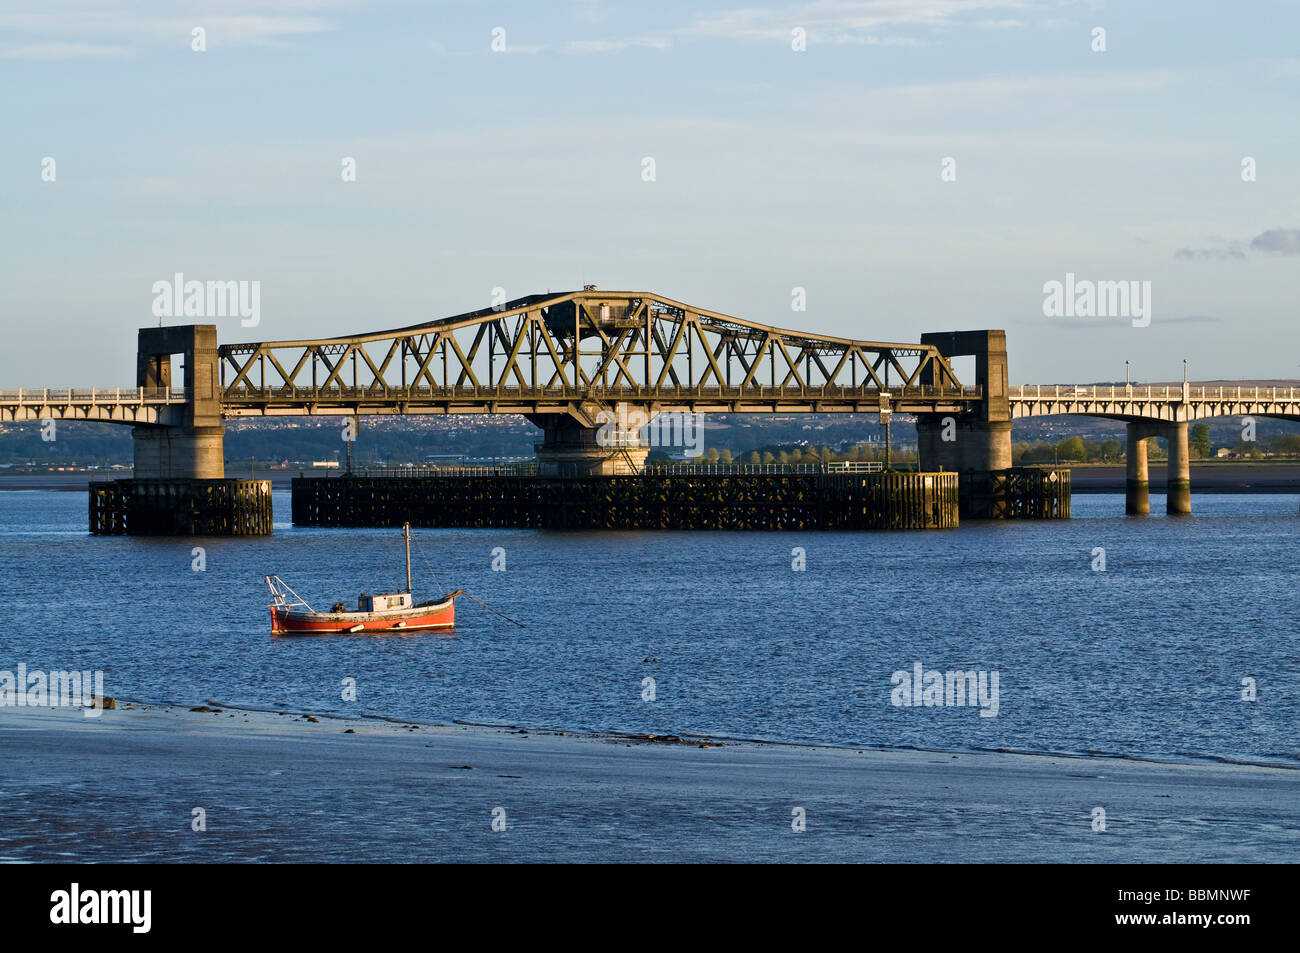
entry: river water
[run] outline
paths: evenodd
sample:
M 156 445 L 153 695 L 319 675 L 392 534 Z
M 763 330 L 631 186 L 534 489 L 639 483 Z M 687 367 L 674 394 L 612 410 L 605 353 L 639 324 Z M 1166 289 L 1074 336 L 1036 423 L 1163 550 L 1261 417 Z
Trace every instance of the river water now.
M 91 538 L 84 492 L 0 491 L 0 598 L 8 624 L 0 632 L 0 670 L 103 670 L 106 694 L 149 702 L 227 705 L 353 715 L 364 713 L 419 723 L 460 720 L 544 729 L 684 733 L 858 746 L 1077 752 L 1182 760 L 1215 758 L 1300 766 L 1300 611 L 1294 594 L 1300 527 L 1295 496 L 1194 496 L 1194 517 L 1125 519 L 1121 494 L 1075 496 L 1070 522 L 968 523 L 956 531 L 901 533 L 723 533 L 418 530 L 414 555 L 416 600 L 460 588 L 525 625 L 523 629 L 461 598 L 456 634 L 377 637 L 271 638 L 264 574 L 277 573 L 317 608 L 405 584 L 400 531 L 294 529 L 287 490 L 275 491 L 275 535 L 257 539 Z M 997 673 L 997 716 L 982 716 L 978 705 L 903 706 L 892 677 L 918 664 L 932 670 Z M 1253 679 L 1256 701 L 1243 700 L 1245 679 Z

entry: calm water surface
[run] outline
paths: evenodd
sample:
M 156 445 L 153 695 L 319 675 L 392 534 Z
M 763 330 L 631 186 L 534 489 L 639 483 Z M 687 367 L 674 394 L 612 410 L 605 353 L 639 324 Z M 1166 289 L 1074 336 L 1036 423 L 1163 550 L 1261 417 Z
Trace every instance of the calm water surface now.
M 1196 496 L 1192 518 L 1125 519 L 1122 495 L 1075 496 L 1073 520 L 1063 523 L 970 523 L 953 532 L 890 534 L 559 533 L 489 530 L 420 530 L 414 557 L 417 599 L 458 587 L 527 624 L 523 630 L 461 599 L 455 636 L 270 638 L 264 573 L 278 573 L 317 608 L 403 585 L 400 533 L 389 530 L 315 530 L 277 522 L 274 536 L 255 540 L 90 538 L 85 493 L 34 490 L 0 492 L 0 602 L 10 623 L 0 633 L 0 669 L 102 669 L 110 696 L 192 705 L 204 702 L 355 715 L 365 713 L 418 722 L 464 720 L 560 729 L 704 734 L 855 745 L 1083 752 L 1180 758 L 1221 757 L 1300 766 L 1300 669 L 1295 582 L 1300 553 L 1300 521 L 1294 496 Z M 920 660 L 927 668 L 997 670 L 1000 714 L 982 719 L 975 708 L 906 708 L 890 705 L 891 674 Z M 1258 702 L 1240 700 L 1245 677 L 1257 679 Z M 275 492 L 275 513 L 288 520 L 288 490 Z M 806 572 L 792 571 L 792 547 L 806 549 Z M 343 679 L 356 678 L 357 702 L 341 698 Z M 505 549 L 506 572 L 490 570 L 495 547 Z M 192 570 L 194 545 L 205 547 L 206 570 Z M 1106 572 L 1093 571 L 1094 548 L 1105 548 Z M 655 701 L 642 701 L 645 678 L 655 679 Z

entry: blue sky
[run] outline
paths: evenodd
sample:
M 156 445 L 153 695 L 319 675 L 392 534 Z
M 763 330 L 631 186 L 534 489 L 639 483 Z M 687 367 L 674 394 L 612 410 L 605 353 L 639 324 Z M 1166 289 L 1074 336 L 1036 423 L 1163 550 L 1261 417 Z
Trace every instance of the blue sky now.
M 0 387 L 133 384 L 135 328 L 151 324 L 152 284 L 182 271 L 188 279 L 261 281 L 260 327 L 217 318 L 222 341 L 314 337 L 405 325 L 487 305 L 495 286 L 513 296 L 582 286 L 646 290 L 754 320 L 873 340 L 917 340 L 923 331 L 1005 327 L 1014 383 L 1122 380 L 1127 358 L 1139 380 L 1177 379 L 1187 357 L 1194 379 L 1300 377 L 1299 8 L 1287 3 L 862 2 L 617 4 L 591 0 L 547 4 L 227 0 L 220 2 L 0 2 L 1 182 Z M 1044 317 L 1043 285 L 1070 272 L 1083 279 L 1151 281 L 1152 323 Z M 807 288 L 807 312 L 791 313 L 791 288 Z M 357 182 L 341 181 L 342 157 L 356 158 Z M 956 159 L 956 181 L 940 180 L 943 158 Z M 193 28 L 206 30 L 206 52 L 191 50 Z M 1257 181 L 1241 180 L 1245 156 L 1256 160 Z M 1106 29 L 1106 52 L 1092 51 L 1094 27 Z M 55 158 L 56 181 L 42 181 L 43 158 Z M 807 31 L 806 51 L 792 50 L 793 28 Z M 656 181 L 643 181 L 642 158 L 654 157 Z M 505 52 L 491 50 L 494 28 L 505 29 Z

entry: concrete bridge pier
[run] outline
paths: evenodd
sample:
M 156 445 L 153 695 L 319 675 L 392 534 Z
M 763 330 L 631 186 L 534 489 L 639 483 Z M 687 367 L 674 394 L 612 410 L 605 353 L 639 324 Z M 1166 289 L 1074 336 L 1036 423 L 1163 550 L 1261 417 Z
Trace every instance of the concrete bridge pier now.
M 616 412 L 585 405 L 571 409 L 569 413 L 527 414 L 528 420 L 543 430 L 543 442 L 534 445 L 540 476 L 587 476 L 633 474 L 642 472 L 650 448 L 642 442 L 639 430 L 650 421 L 650 415 L 639 407 L 628 410 L 624 404 Z
M 1150 513 L 1148 462 L 1148 446 L 1149 434 L 1142 433 L 1144 429 L 1142 425 L 1130 423 L 1127 427 L 1126 476 L 1126 492 L 1125 511 L 1127 515 L 1146 515 Z
M 156 424 L 133 427 L 134 463 L 132 479 L 91 484 L 89 498 L 90 532 L 99 535 L 221 536 L 270 534 L 273 525 L 270 481 L 224 478 L 224 438 L 216 325 L 199 325 L 139 329 L 137 361 L 137 387 L 170 390 L 173 384 L 173 356 L 181 359 L 186 400 L 165 406 Z
M 1185 421 L 1166 425 L 1166 436 L 1168 453 L 1167 476 L 1167 514 L 1172 515 L 1186 515 L 1191 513 L 1191 505 L 1189 455 L 1189 425 Z
M 1012 467 L 1011 421 L 987 421 L 964 415 L 917 414 L 918 446 L 921 470 L 926 472 L 947 471 L 961 472 L 1005 470 Z
M 136 425 L 133 429 L 134 472 L 138 478 L 159 479 L 218 479 L 224 477 L 224 427 L 185 428 L 181 427 Z
M 984 389 L 984 399 L 970 411 L 961 415 L 917 414 L 919 464 L 922 470 L 987 471 L 1005 470 L 1012 466 L 1011 419 L 1009 398 L 1006 337 L 1004 330 L 977 330 L 973 331 L 928 333 L 921 335 L 921 344 L 934 345 L 945 359 L 960 356 L 975 356 L 975 383 Z M 920 383 L 934 385 L 933 374 L 927 373 Z
M 922 343 L 935 346 L 944 359 L 974 355 L 976 362 L 974 383 L 983 388 L 984 399 L 963 413 L 917 413 L 919 467 L 924 472 L 950 471 L 959 473 L 961 518 L 995 518 L 1005 509 L 997 488 L 1005 484 L 1004 478 L 1012 467 L 1011 417 L 1008 390 L 1007 354 L 1005 332 L 1000 330 L 971 331 L 922 334 Z M 931 386 L 936 384 L 933 373 L 924 371 L 920 384 Z
M 1045 472 L 1037 469 L 1012 467 L 1012 427 L 1006 337 L 1004 330 L 923 333 L 921 343 L 934 346 L 944 358 L 975 356 L 975 384 L 983 389 L 983 399 L 961 413 L 917 413 L 918 446 L 921 471 L 956 471 L 959 475 L 959 506 L 962 519 L 1043 518 L 1069 518 L 1069 472 Z M 933 387 L 937 384 L 933 371 L 923 369 L 920 384 Z
M 1168 515 L 1186 515 L 1191 513 L 1189 434 L 1189 426 L 1186 421 L 1176 422 L 1128 422 L 1127 427 L 1126 481 L 1126 515 L 1145 515 L 1150 513 L 1148 458 L 1147 441 L 1154 437 L 1165 438 L 1167 446 L 1166 509 Z

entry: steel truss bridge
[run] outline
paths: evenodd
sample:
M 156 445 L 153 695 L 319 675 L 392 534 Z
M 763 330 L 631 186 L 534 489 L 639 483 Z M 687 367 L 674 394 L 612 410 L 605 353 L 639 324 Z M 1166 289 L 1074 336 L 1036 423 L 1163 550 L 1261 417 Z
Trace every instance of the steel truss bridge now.
M 1300 387 L 1253 387 L 1189 384 L 1186 390 L 1177 385 L 1150 386 L 1086 385 L 1013 385 L 1009 397 L 1012 419 L 1061 415 L 1083 415 L 1116 419 L 1179 422 L 1231 416 L 1253 416 L 1300 420 Z M 47 419 L 76 420 L 133 425 L 159 424 L 168 409 L 186 404 L 190 392 L 182 387 L 20 389 L 0 391 L 0 423 Z M 374 387 L 343 388 L 337 385 L 327 391 L 325 398 L 308 406 L 304 400 L 320 393 L 318 388 L 292 388 L 304 401 L 303 408 L 283 404 L 290 391 L 285 387 L 271 387 L 265 399 L 240 398 L 226 416 L 275 415 L 313 413 L 352 414 L 354 404 L 363 404 L 370 413 L 528 413 L 535 407 L 551 408 L 547 401 L 569 399 L 552 387 L 542 400 L 523 404 L 517 387 L 506 389 L 507 400 L 491 399 L 472 409 L 464 409 L 475 388 L 458 388 L 456 394 L 431 400 L 432 388 L 412 387 L 408 392 L 416 396 L 404 409 L 384 408 L 377 403 Z M 808 407 L 786 407 L 781 402 L 795 400 L 797 388 L 785 388 L 781 396 L 763 385 L 752 385 L 746 400 L 764 401 L 759 410 L 807 411 Z M 706 387 L 697 409 L 719 412 L 755 412 L 747 403 L 735 411 L 739 397 Z M 900 399 L 894 404 L 926 402 L 928 389 L 923 385 L 910 389 L 894 386 L 882 392 Z M 880 386 L 861 388 L 868 405 L 857 408 L 867 412 L 879 412 Z M 612 399 L 636 400 L 642 389 L 624 388 L 607 391 Z M 983 388 L 962 387 L 960 402 L 965 403 Z M 273 348 L 277 345 L 235 345 L 231 348 Z M 253 391 L 261 397 L 265 389 L 255 385 Z M 956 395 L 943 399 L 958 403 Z M 587 396 L 600 396 L 598 389 Z
M 657 410 L 725 413 L 876 412 L 882 410 L 961 413 L 982 397 L 981 388 L 961 385 L 945 357 L 933 346 L 862 341 L 780 329 L 697 308 L 645 292 L 599 292 L 590 287 L 580 292 L 523 297 L 501 306 L 390 331 L 340 338 L 224 345 L 220 347 L 222 415 L 230 417 L 311 414 L 566 414 L 574 404 L 610 405 L 619 401 L 652 406 Z
M 504 414 L 590 416 L 590 411 L 623 402 L 659 412 L 761 413 L 892 412 L 964 415 L 1006 408 L 1004 419 L 1070 414 L 1171 423 L 1221 416 L 1260 416 L 1300 419 L 1300 388 L 1042 386 L 1005 386 L 989 393 L 986 379 L 962 385 L 940 345 L 856 340 L 774 327 L 698 308 L 651 293 L 599 291 L 588 285 L 583 291 L 525 296 L 499 306 L 397 329 L 344 337 L 219 345 L 197 395 L 188 368 L 184 387 L 171 387 L 170 372 L 137 375 L 142 386 L 132 388 L 0 390 L 0 422 L 52 419 L 163 426 L 195 425 L 195 406 L 204 402 L 222 418 L 303 415 Z
M 1169 513 L 1190 513 L 1189 421 L 1219 416 L 1300 417 L 1300 398 L 1293 387 L 1237 388 L 1187 384 L 1177 387 L 1010 386 L 1005 331 L 927 332 L 916 345 L 833 337 L 755 323 L 644 292 L 601 292 L 589 284 L 582 291 L 527 296 L 494 307 L 403 328 L 354 336 L 220 345 L 213 324 L 140 328 L 135 389 L 0 391 L 0 422 L 48 419 L 99 421 L 134 426 L 134 479 L 139 482 L 212 480 L 224 477 L 224 418 L 300 415 L 524 414 L 543 431 L 536 449 L 540 471 L 548 475 L 640 472 L 649 450 L 631 435 L 662 412 L 761 413 L 914 413 L 921 468 L 979 474 L 1011 469 L 1011 422 L 1031 416 L 1078 414 L 1126 421 L 1126 512 L 1149 512 L 1147 442 L 1156 436 L 1167 440 L 1166 506 Z M 963 384 L 954 373 L 950 358 L 975 356 L 975 379 Z M 173 386 L 172 360 L 179 352 L 185 361 L 182 386 Z M 612 444 L 605 426 L 612 409 L 619 420 Z

